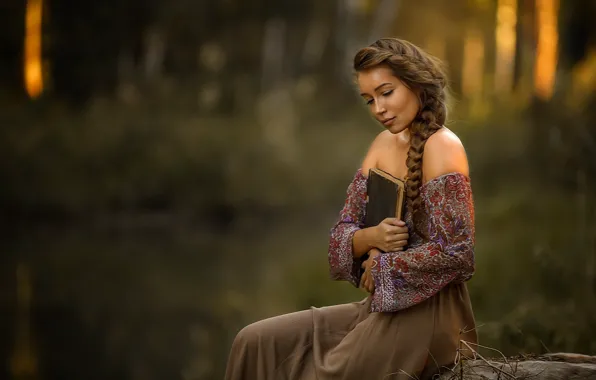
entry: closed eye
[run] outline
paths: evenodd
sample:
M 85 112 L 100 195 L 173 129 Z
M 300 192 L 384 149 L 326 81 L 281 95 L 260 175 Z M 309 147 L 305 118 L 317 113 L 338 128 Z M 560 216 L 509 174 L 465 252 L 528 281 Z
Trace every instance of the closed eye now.
M 371 105 L 374 101 L 374 99 L 368 99 L 370 100 L 366 100 L 366 105 Z
M 387 96 L 391 95 L 393 92 L 393 90 L 389 90 L 383 93 L 381 94 L 386 97 Z

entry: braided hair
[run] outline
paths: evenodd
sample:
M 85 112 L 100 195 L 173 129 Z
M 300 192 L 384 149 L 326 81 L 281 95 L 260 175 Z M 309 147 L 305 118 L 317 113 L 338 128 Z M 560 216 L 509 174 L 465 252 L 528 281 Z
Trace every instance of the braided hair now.
M 410 143 L 406 163 L 408 170 L 406 185 L 407 207 L 412 216 L 416 230 L 420 233 L 416 224 L 421 207 L 420 189 L 422 185 L 422 158 L 426 141 L 430 136 L 443 127 L 447 116 L 446 98 L 447 94 L 447 75 L 440 60 L 427 53 L 412 43 L 398 38 L 382 38 L 357 52 L 354 58 L 353 69 L 358 72 L 383 64 L 387 65 L 402 82 L 420 98 L 420 108 L 410 126 Z

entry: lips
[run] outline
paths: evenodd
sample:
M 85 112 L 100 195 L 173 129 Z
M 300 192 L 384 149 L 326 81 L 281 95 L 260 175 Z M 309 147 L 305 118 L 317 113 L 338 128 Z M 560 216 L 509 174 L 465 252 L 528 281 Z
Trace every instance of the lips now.
M 391 125 L 391 124 L 395 119 L 395 117 L 393 117 L 391 118 L 385 119 L 381 121 L 383 125 L 387 126 Z

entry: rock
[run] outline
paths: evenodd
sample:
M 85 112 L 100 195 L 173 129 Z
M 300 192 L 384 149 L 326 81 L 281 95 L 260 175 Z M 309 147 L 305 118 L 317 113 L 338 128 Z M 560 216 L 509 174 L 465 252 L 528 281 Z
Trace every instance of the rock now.
M 477 360 L 468 360 L 463 363 L 463 367 L 458 366 L 454 370 L 442 375 L 439 380 L 485 380 L 496 379 L 503 380 L 507 379 L 558 380 L 573 380 L 577 379 L 588 380 L 596 380 L 596 356 L 592 356 L 568 353 L 556 353 L 533 357 L 512 358 L 506 361 L 502 359 Z

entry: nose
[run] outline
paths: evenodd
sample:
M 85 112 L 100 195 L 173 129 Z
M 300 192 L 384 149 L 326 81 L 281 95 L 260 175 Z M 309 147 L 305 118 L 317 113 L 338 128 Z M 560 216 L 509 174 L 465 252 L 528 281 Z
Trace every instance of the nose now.
M 384 106 L 380 101 L 376 101 L 375 104 L 375 112 L 377 115 L 381 115 L 385 113 L 386 111 L 386 110 Z

